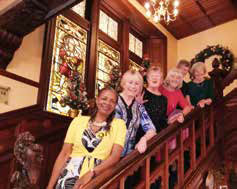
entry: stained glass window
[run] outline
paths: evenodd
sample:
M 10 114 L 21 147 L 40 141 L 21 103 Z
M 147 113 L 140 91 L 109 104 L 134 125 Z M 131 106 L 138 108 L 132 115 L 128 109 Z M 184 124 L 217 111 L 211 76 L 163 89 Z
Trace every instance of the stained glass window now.
M 114 65 L 120 65 L 120 54 L 119 52 L 103 42 L 104 41 L 99 40 L 98 43 L 98 58 L 97 62 L 96 81 L 96 92 L 100 89 L 104 87 L 106 83 L 110 80 L 110 72 Z
M 143 42 L 130 33 L 129 34 L 129 50 L 136 54 L 137 55 L 142 58 L 143 54 Z
M 86 4 L 86 0 L 83 0 L 83 1 L 71 8 L 71 9 L 82 17 L 85 18 L 85 14 Z
M 130 59 L 129 62 L 130 62 L 129 66 L 129 70 L 130 69 L 137 71 L 141 70 L 143 67 L 138 64 Z
M 58 15 L 56 19 L 56 25 L 54 39 L 53 53 L 51 63 L 51 69 L 49 86 L 47 104 L 47 111 L 57 113 L 63 115 L 69 115 L 70 108 L 68 105 L 62 104 L 62 98 L 69 94 L 68 93 L 67 87 L 69 84 L 69 79 L 76 73 L 80 75 L 83 81 L 84 80 L 85 64 L 86 57 L 87 35 L 87 31 L 82 28 L 62 15 Z
M 99 27 L 99 29 L 108 35 L 112 38 L 117 41 L 118 39 L 118 23 L 113 19 L 107 15 L 107 14 L 100 10 Z

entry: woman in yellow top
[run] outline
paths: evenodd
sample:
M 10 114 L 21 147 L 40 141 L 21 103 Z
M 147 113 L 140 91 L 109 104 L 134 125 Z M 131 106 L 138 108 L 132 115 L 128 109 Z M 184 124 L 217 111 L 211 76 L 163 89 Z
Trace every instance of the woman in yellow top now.
M 126 132 L 126 126 L 123 120 L 114 118 L 114 111 L 118 98 L 117 93 L 112 89 L 106 88 L 101 90 L 96 100 L 96 109 L 92 116 L 81 116 L 74 119 L 70 125 L 61 151 L 56 160 L 50 180 L 47 189 L 53 189 L 56 183 L 56 189 L 78 189 L 90 181 L 94 177 L 100 174 L 109 167 L 110 167 L 119 161 L 122 150 L 124 145 Z

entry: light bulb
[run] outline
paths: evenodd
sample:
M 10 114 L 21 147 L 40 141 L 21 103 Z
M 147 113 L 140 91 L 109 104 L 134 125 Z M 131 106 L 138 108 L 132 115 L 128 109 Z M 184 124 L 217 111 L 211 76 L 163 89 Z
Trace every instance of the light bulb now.
M 151 12 L 149 10 L 146 12 L 146 16 L 149 17 L 151 16 Z
M 153 19 L 155 23 L 159 22 L 159 18 L 156 14 Z
M 177 0 L 176 0 L 173 2 L 173 6 L 176 7 L 180 6 L 179 5 L 179 1 Z
M 144 6 L 145 6 L 146 9 L 149 9 L 150 7 L 150 6 L 149 2 L 146 2 Z
M 175 17 L 176 16 L 178 15 L 178 9 L 174 9 L 173 13 Z

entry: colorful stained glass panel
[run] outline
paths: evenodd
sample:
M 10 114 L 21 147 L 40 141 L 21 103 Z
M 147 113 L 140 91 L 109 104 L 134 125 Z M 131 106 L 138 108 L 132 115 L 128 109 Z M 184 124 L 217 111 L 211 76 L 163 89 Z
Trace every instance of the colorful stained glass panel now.
M 131 60 L 129 60 L 130 64 L 129 65 L 129 69 L 131 69 L 137 71 L 142 70 L 140 69 L 144 68 L 135 62 Z
M 68 115 L 71 108 L 67 105 L 61 103 L 62 98 L 68 95 L 69 91 L 67 89 L 69 82 L 70 77 L 73 77 L 74 74 L 77 73 L 81 76 L 82 80 L 84 80 L 85 67 L 87 39 L 87 31 L 82 28 L 78 25 L 61 15 L 56 18 L 56 26 L 55 31 L 53 52 L 51 64 L 51 69 L 49 86 L 47 104 L 46 110 L 52 112 L 57 113 L 63 115 Z
M 71 9 L 82 17 L 85 18 L 86 3 L 86 0 L 83 0 L 83 1 L 71 8 Z
M 113 67 L 113 65 L 120 65 L 120 55 L 119 51 L 116 50 L 111 47 L 103 42 L 104 41 L 99 40 L 98 43 L 98 58 L 97 63 L 96 82 L 96 94 L 98 90 L 99 89 L 103 88 L 106 83 L 110 80 L 110 76 L 111 70 Z

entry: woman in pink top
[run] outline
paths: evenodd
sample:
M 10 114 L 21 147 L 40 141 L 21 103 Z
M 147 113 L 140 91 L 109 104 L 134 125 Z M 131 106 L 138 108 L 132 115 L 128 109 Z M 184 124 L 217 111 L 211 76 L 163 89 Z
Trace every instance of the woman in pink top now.
M 191 111 L 191 107 L 188 102 L 184 97 L 180 89 L 182 86 L 183 79 L 183 75 L 180 69 L 174 68 L 168 72 L 168 73 L 164 81 L 162 86 L 160 87 L 160 91 L 162 95 L 166 96 L 168 101 L 167 108 L 168 123 L 170 124 L 175 122 L 176 120 L 181 123 L 184 121 L 184 116 L 190 112 Z M 169 145 L 172 150 L 176 148 L 176 139 L 172 140 L 171 141 Z M 177 110 L 176 108 L 178 104 L 183 110 Z M 185 139 L 187 136 L 185 137 L 184 135 Z

